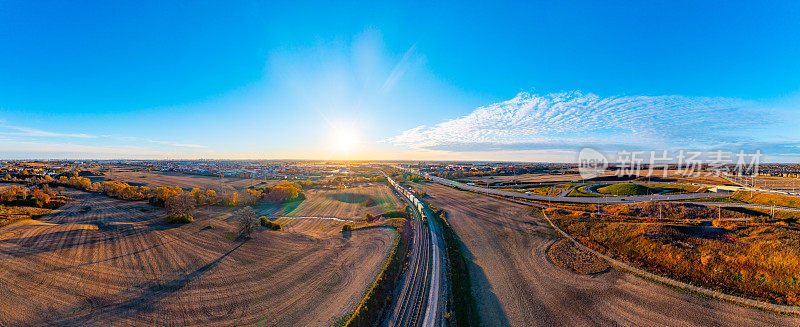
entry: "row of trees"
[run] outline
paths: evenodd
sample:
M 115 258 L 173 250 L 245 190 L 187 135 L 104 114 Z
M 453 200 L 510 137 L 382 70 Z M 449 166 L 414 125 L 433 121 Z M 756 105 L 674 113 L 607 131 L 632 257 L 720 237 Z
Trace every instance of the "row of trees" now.
M 209 205 L 236 206 L 249 206 L 264 200 L 274 203 L 281 203 L 300 200 L 305 198 L 301 185 L 293 182 L 283 181 L 272 187 L 265 187 L 260 189 L 252 188 L 239 192 L 230 192 L 219 194 L 214 190 L 196 188 L 186 191 L 177 186 L 169 186 L 152 188 L 145 186 L 133 186 L 123 182 L 106 181 L 92 183 L 90 179 L 79 176 L 66 177 L 62 176 L 57 180 L 52 182 L 58 185 L 72 187 L 86 191 L 103 193 L 109 196 L 125 200 L 148 200 L 151 204 L 166 207 L 168 215 L 168 220 L 178 222 L 192 222 L 192 214 L 196 206 Z
M 42 208 L 57 208 L 65 203 L 64 198 L 47 185 L 39 186 L 29 189 L 15 185 L 12 186 L 0 191 L 0 201 L 4 204 L 30 206 Z
M 217 205 L 234 206 L 251 205 L 265 199 L 274 202 L 285 202 L 304 198 L 303 191 L 299 184 L 284 181 L 273 187 L 258 189 L 247 189 L 242 192 L 230 192 L 219 194 L 214 190 L 196 188 L 186 191 L 177 186 L 169 186 L 152 188 L 145 186 L 133 186 L 122 182 L 106 181 L 92 183 L 90 179 L 78 176 L 74 177 L 62 177 L 52 183 L 92 192 L 98 192 L 113 197 L 125 200 L 148 200 L 155 205 L 164 206 L 168 199 L 181 195 L 185 195 L 184 203 L 191 197 L 195 205 Z
M 381 176 L 337 176 L 333 178 L 319 181 L 309 180 L 300 181 L 296 183 L 305 189 L 314 188 L 323 188 L 338 189 L 348 187 L 359 184 L 368 183 L 377 183 L 386 181 L 385 177 Z

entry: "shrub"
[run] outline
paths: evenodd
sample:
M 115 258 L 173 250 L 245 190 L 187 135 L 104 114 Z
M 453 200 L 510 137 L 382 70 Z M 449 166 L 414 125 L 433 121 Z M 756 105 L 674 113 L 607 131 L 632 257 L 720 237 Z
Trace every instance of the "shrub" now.
M 193 222 L 193 218 L 191 215 L 187 214 L 171 214 L 173 215 L 168 215 L 166 219 L 167 223 L 188 223 Z
M 268 228 L 272 230 L 278 231 L 282 230 L 282 228 L 280 224 L 276 222 L 270 220 L 266 217 L 265 216 L 261 216 L 260 218 L 259 216 L 260 225 Z
M 406 210 L 390 210 L 392 211 L 386 211 L 381 215 L 387 218 L 409 218 L 409 216 Z
M 362 206 L 367 207 L 375 206 L 377 204 L 375 200 L 371 197 L 370 196 L 367 200 L 362 203 Z
M 353 226 L 350 224 L 344 224 L 342 227 L 342 232 L 351 231 L 353 230 Z
M 365 216 L 365 221 L 370 222 L 374 221 L 376 218 L 375 216 L 370 213 L 366 213 Z

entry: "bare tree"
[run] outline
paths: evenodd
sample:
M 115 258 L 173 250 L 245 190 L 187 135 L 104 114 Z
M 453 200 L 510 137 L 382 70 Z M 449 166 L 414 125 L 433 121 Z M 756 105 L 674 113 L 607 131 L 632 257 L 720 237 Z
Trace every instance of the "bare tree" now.
M 251 207 L 247 206 L 238 211 L 239 221 L 239 236 L 250 236 L 254 229 L 258 223 L 258 221 L 255 210 Z
M 196 199 L 188 193 L 184 192 L 177 195 L 173 196 L 169 198 L 165 201 L 165 207 L 169 215 L 175 215 L 184 214 L 191 215 L 196 205 Z

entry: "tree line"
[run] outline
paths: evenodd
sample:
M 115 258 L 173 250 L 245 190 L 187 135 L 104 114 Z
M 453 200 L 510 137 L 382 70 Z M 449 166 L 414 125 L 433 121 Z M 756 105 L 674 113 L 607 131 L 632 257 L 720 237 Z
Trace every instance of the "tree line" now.
M 65 198 L 61 196 L 50 187 L 47 185 L 37 186 L 31 189 L 30 189 L 16 185 L 11 186 L 0 191 L 0 203 L 7 205 L 36 207 L 41 208 L 53 209 L 61 206 L 66 202 Z

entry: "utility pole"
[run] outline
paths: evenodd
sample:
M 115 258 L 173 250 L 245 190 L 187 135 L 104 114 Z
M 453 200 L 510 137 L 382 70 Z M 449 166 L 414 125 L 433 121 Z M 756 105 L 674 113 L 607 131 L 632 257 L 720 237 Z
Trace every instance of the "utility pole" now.
M 516 173 L 516 169 L 514 168 L 516 168 L 514 164 L 512 164 L 513 179 L 514 179 L 515 186 L 517 186 Z
M 774 220 L 774 216 L 775 206 L 774 201 L 772 201 L 771 215 L 771 219 Z
M 600 198 L 598 198 L 597 205 L 597 213 L 599 217 L 600 214 Z

